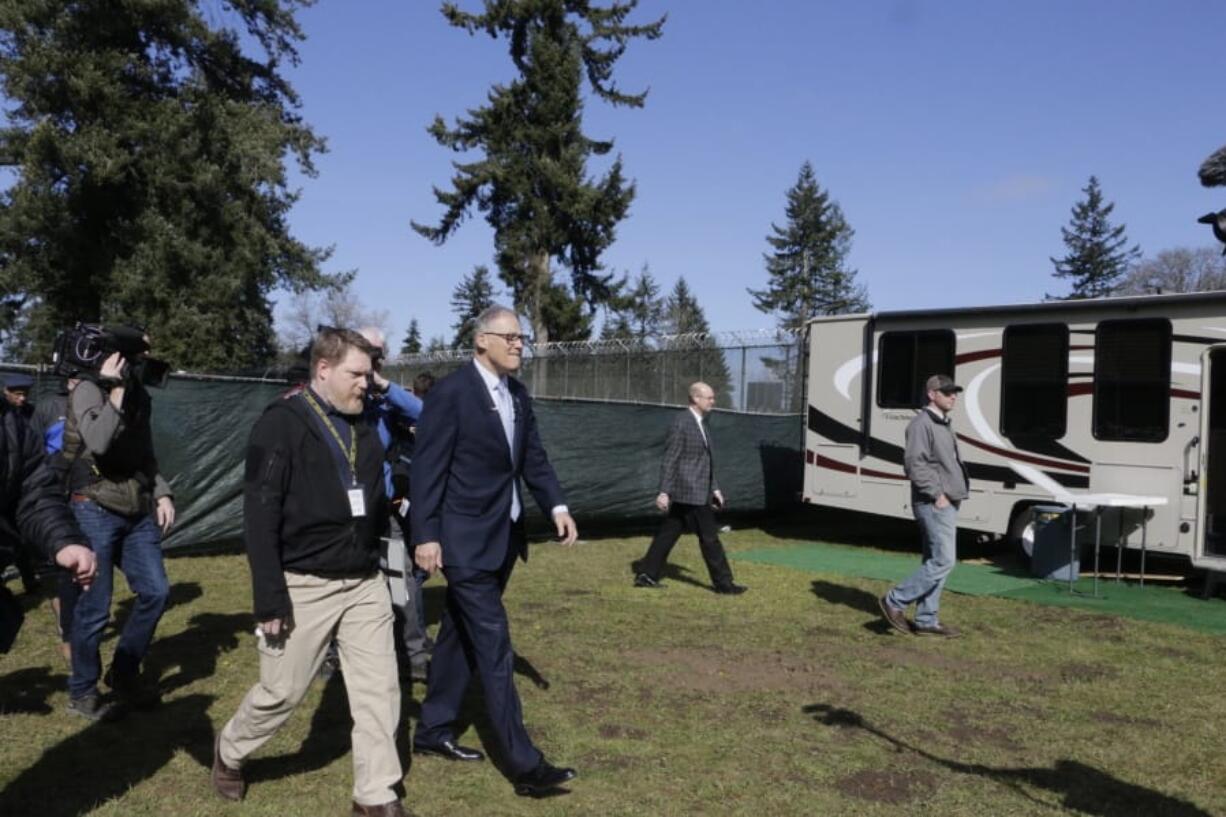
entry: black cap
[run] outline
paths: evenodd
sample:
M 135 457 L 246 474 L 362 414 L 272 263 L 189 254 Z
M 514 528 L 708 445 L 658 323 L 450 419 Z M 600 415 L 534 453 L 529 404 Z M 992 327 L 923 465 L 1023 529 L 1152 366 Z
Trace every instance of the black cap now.
M 952 378 L 947 375 L 941 374 L 935 374 L 928 378 L 926 385 L 926 391 L 939 391 L 948 394 L 962 392 L 963 388 L 955 383 Z
M 3 382 L 4 388 L 12 390 L 30 390 L 34 384 L 34 379 L 29 374 L 8 372 L 3 375 Z

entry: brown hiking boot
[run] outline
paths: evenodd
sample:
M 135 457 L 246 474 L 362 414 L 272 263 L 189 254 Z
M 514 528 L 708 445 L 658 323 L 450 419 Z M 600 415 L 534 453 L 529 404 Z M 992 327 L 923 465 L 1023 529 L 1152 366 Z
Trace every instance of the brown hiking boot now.
M 211 780 L 213 787 L 220 797 L 232 801 L 241 801 L 245 795 L 246 783 L 241 770 L 227 766 L 221 758 L 219 746 L 221 734 L 219 732 L 215 739 L 213 762 L 211 773 Z
M 905 611 L 901 609 L 893 607 L 888 601 L 888 596 L 882 596 L 878 600 L 883 616 L 888 624 L 898 631 L 910 635 L 912 631 L 911 627 L 905 615 Z
M 926 636 L 937 636 L 947 638 L 956 638 L 961 635 L 960 630 L 938 623 L 933 625 L 927 626 L 916 624 L 912 624 L 912 630 L 915 635 Z

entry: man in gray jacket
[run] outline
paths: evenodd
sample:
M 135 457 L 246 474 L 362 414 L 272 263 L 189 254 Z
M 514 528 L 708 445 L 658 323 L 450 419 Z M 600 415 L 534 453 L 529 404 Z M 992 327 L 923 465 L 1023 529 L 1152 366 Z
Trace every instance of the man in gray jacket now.
M 689 387 L 689 407 L 675 418 L 668 436 L 661 471 L 659 491 L 655 501 L 657 508 L 667 514 L 644 559 L 636 564 L 635 586 L 645 588 L 661 588 L 659 579 L 669 554 L 683 531 L 688 528 L 697 532 L 702 553 L 716 593 L 733 595 L 744 593 L 747 588 L 735 583 L 720 540 L 714 509 L 723 507 L 724 499 L 715 477 L 711 442 L 706 426 L 706 417 L 715 406 L 715 393 L 707 383 L 695 382 Z
M 938 614 L 941 591 L 956 562 L 956 517 L 959 506 L 969 493 L 969 481 L 950 422 L 950 414 L 962 389 L 948 375 L 939 374 L 930 376 L 926 384 L 928 403 L 911 422 L 906 430 L 905 471 L 911 482 L 912 509 L 920 527 L 923 549 L 922 565 L 918 570 L 878 600 L 887 623 L 904 633 L 957 637 L 958 631 L 939 622 Z M 914 624 L 906 619 L 905 608 L 912 603 L 917 604 Z

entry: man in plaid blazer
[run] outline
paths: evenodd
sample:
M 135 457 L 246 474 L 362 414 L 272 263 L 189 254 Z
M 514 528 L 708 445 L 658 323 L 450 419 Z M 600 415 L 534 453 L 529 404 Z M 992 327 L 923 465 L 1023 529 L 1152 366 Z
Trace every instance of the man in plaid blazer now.
M 675 418 L 668 436 L 661 471 L 659 492 L 654 503 L 666 516 L 645 557 L 635 565 L 635 587 L 661 588 L 660 577 L 669 554 L 683 531 L 688 528 L 697 532 L 702 555 L 707 566 L 715 592 L 733 595 L 743 593 L 748 589 L 735 583 L 719 537 L 715 509 L 724 507 L 724 499 L 715 476 L 711 438 L 706 428 L 706 417 L 715 405 L 715 393 L 707 383 L 695 382 L 689 387 L 689 407 Z

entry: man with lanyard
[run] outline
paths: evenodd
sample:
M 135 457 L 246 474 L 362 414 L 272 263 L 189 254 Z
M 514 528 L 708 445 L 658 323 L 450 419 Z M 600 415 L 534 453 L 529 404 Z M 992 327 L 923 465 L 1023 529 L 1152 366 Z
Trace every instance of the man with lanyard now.
M 351 734 L 354 770 L 353 805 L 354 815 L 404 815 L 399 793 L 403 773 L 395 743 L 400 711 L 400 693 L 392 634 L 393 617 L 388 589 L 378 571 L 379 539 L 387 511 L 382 476 L 383 450 L 373 426 L 361 419 L 371 366 L 371 348 L 361 336 L 351 330 L 324 328 L 311 349 L 311 382 L 301 394 L 272 402 L 253 428 L 247 453 L 244 486 L 244 535 L 251 569 L 261 675 L 216 739 L 211 783 L 222 798 L 239 801 L 246 791 L 241 764 L 279 729 L 303 697 L 321 666 L 329 641 L 337 638 L 353 725 Z

